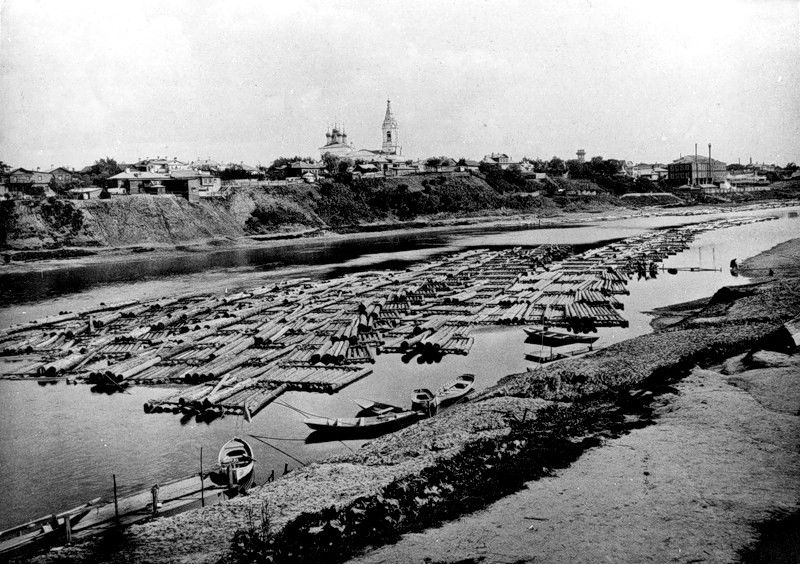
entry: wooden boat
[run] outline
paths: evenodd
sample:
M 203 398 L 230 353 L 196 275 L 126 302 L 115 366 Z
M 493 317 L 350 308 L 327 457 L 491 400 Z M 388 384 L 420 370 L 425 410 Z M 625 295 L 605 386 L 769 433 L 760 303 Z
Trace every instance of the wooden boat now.
M 451 404 L 463 398 L 471 392 L 474 388 L 475 375 L 471 374 L 463 374 L 457 378 L 446 383 L 435 395 L 438 400 L 439 406 L 444 405 Z
M 241 438 L 235 437 L 222 446 L 218 455 L 219 469 L 209 474 L 211 480 L 215 485 L 226 486 L 230 489 L 244 491 L 252 485 L 254 470 L 254 460 L 251 446 Z
M 418 415 L 415 411 L 400 411 L 369 417 L 338 418 L 310 417 L 304 419 L 304 423 L 313 430 L 320 433 L 351 437 L 368 436 L 376 436 L 399 428 L 412 422 L 417 419 Z
M 428 389 L 425 388 L 415 389 L 412 401 L 412 410 L 431 416 L 438 412 L 439 398 Z
M 0 532 L 0 554 L 6 554 L 38 542 L 57 537 L 59 533 L 65 533 L 67 521 L 71 528 L 75 525 L 94 507 L 102 500 L 98 497 L 82 505 L 58 514 L 42 517 Z
M 534 328 L 525 328 L 524 331 L 528 335 L 526 342 L 533 344 L 540 344 L 544 346 L 557 347 L 574 344 L 586 344 L 590 345 L 597 341 L 599 337 L 595 336 L 589 336 L 554 330 L 543 327 L 541 328 L 536 327 Z
M 382 415 L 390 413 L 397 413 L 405 411 L 402 407 L 392 405 L 371 400 L 366 400 L 360 399 L 358 400 L 353 400 L 359 407 L 363 413 L 373 415 Z

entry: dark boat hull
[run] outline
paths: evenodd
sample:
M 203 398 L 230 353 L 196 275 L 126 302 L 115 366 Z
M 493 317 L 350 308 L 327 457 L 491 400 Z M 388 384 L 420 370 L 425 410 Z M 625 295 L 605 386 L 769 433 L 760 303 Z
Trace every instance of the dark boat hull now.
M 303 421 L 318 437 L 323 436 L 349 438 L 355 438 L 372 437 L 396 430 L 412 423 L 417 420 L 417 414 L 413 412 L 405 412 L 391 418 L 380 417 L 344 418 L 337 419 L 315 418 L 309 418 Z M 353 424 L 358 420 L 362 424 Z M 377 421 L 369 421 L 375 419 Z

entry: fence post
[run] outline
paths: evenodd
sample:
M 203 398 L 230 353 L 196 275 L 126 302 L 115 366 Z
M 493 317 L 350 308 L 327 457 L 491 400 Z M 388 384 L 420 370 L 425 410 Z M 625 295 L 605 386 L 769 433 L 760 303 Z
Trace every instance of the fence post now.
M 71 544 L 72 538 L 70 515 L 66 515 L 65 518 L 65 524 L 66 542 L 67 544 Z
M 201 507 L 204 507 L 204 487 L 203 464 L 203 448 L 201 445 L 200 450 L 200 469 L 201 491 Z
M 152 513 L 154 517 L 157 516 L 158 510 L 158 495 L 159 487 L 157 483 L 151 488 L 152 498 Z
M 117 493 L 117 488 L 116 475 L 112 473 L 113 483 L 114 502 L 115 514 L 115 518 L 118 522 L 119 518 L 118 500 Z

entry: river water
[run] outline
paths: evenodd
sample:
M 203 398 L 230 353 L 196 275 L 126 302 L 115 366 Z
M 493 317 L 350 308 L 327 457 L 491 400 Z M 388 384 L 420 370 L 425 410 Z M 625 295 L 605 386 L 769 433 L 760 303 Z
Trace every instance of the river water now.
M 532 365 L 523 356 L 537 347 L 525 343 L 521 327 L 475 328 L 475 345 L 468 356 L 447 356 L 438 364 L 403 363 L 398 355 L 378 355 L 373 374 L 334 395 L 288 392 L 249 422 L 230 416 L 204 425 L 169 414 L 143 414 L 143 402 L 169 394 L 170 388 L 131 387 L 126 393 L 111 396 L 91 393 L 89 386 L 39 385 L 33 382 L 0 380 L 0 517 L 0 528 L 70 507 L 97 496 L 110 497 L 114 473 L 122 493 L 199 471 L 201 445 L 207 466 L 212 462 L 220 445 L 235 434 L 268 437 L 267 444 L 252 439 L 257 461 L 256 481 L 261 484 L 273 470 L 280 476 L 286 463 L 291 468 L 321 457 L 358 448 L 360 441 L 305 444 L 308 430 L 293 407 L 325 416 L 352 416 L 357 409 L 353 399 L 366 398 L 407 405 L 414 387 L 436 388 L 456 375 L 469 371 L 477 375 L 476 388 L 485 389 L 506 374 L 522 371 Z M 371 237 L 363 240 L 305 243 L 273 249 L 226 250 L 207 254 L 188 253 L 177 257 L 155 256 L 95 265 L 70 267 L 21 276 L 0 274 L 0 327 L 67 310 L 79 310 L 96 304 L 132 298 L 148 299 L 188 292 L 221 292 L 294 277 L 331 278 L 350 272 L 404 268 L 439 254 L 470 248 L 520 246 L 556 243 L 591 246 L 663 227 L 702 221 L 722 215 L 702 216 L 663 216 L 598 222 L 567 228 L 499 230 L 481 229 Z M 744 259 L 800 234 L 797 207 L 775 210 L 726 214 L 730 216 L 779 216 L 778 220 L 708 232 L 698 236 L 689 250 L 669 258 L 663 266 L 700 266 L 722 270 L 661 275 L 657 279 L 629 281 L 630 296 L 620 296 L 630 327 L 599 329 L 598 347 L 649 332 L 649 309 L 708 296 L 722 286 L 746 283 L 748 279 L 732 276 L 727 267 L 732 258 Z

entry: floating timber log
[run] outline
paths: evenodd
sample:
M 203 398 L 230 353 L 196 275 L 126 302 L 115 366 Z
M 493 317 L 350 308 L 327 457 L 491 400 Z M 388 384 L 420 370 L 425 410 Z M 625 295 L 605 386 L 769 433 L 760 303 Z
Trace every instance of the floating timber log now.
M 146 404 L 146 410 L 253 414 L 285 390 L 331 393 L 369 373 L 376 353 L 419 354 L 418 360 L 436 361 L 446 354 L 468 354 L 474 343 L 470 328 L 482 325 L 546 324 L 588 333 L 600 327 L 628 326 L 620 311 L 632 276 L 651 276 L 659 261 L 686 248 L 697 235 L 708 230 L 751 222 L 752 218 L 730 218 L 643 234 L 574 255 L 570 246 L 546 245 L 531 248 L 473 249 L 439 257 L 397 272 L 363 272 L 325 281 L 296 279 L 224 295 L 202 295 L 104 306 L 81 312 L 67 312 L 0 331 L 0 353 L 14 360 L 3 360 L 3 371 L 16 376 L 61 375 L 92 383 L 185 383 L 189 386 Z

